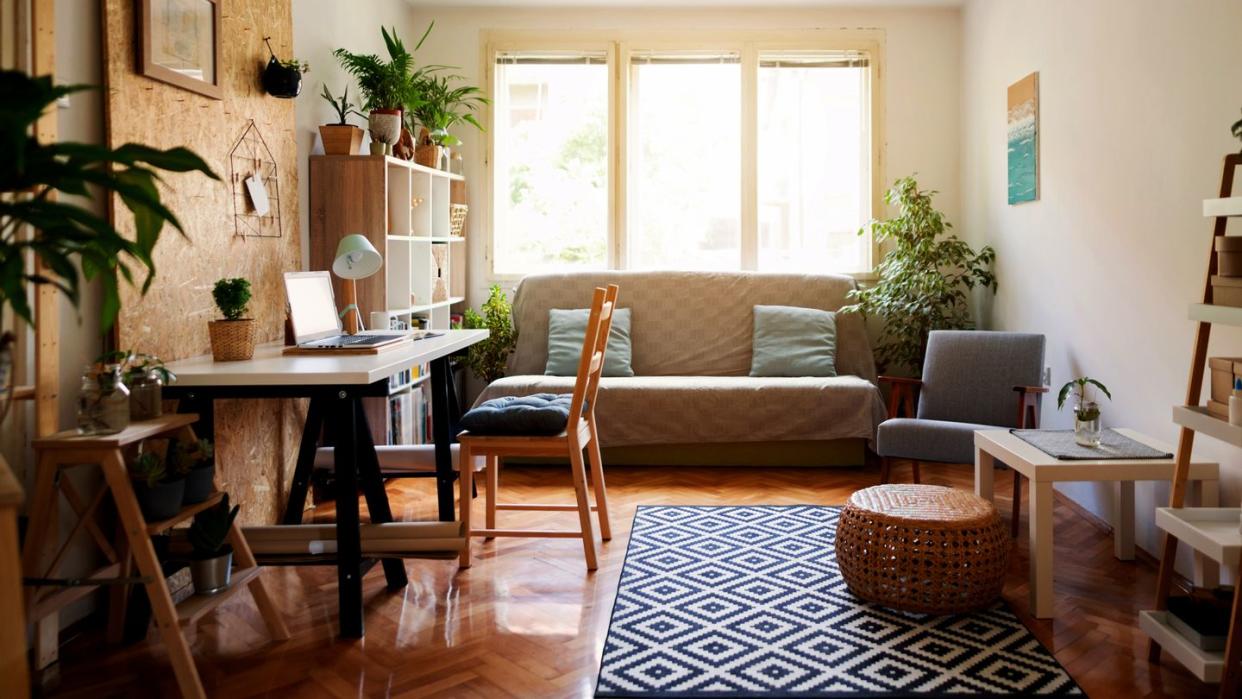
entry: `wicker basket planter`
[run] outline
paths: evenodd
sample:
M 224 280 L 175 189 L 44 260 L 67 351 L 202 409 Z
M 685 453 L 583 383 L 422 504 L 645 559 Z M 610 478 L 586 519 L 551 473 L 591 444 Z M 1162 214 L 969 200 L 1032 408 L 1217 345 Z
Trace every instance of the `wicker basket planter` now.
M 419 145 L 415 147 L 414 154 L 414 161 L 419 165 L 434 169 L 438 169 L 440 163 L 441 153 L 441 146 L 433 144 L 428 145 Z
M 1002 593 L 1012 542 L 992 503 L 973 494 L 949 488 L 921 485 L 882 485 L 853 492 L 841 515 L 836 532 L 837 564 L 850 591 L 861 599 L 895 609 L 919 613 L 952 614 L 986 608 Z
M 213 357 L 214 361 L 238 361 L 252 358 L 255 345 L 255 321 L 251 319 L 231 320 L 215 320 L 208 323 Z

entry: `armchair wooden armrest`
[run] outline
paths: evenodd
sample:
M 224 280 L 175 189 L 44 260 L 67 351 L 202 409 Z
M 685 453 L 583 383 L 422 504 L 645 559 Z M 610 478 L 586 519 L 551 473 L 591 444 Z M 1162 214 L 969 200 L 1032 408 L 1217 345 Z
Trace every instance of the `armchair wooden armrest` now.
M 887 383 L 891 385 L 887 410 L 887 419 L 899 417 L 903 407 L 906 417 L 915 418 L 916 390 L 924 384 L 920 379 L 903 377 L 879 376 L 878 380 L 882 383 Z

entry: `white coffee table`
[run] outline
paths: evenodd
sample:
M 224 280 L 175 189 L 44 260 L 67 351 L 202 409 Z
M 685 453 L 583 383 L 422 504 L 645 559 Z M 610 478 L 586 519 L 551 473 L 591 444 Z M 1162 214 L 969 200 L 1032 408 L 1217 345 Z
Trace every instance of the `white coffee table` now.
M 1114 482 L 1114 548 L 1117 559 L 1133 561 L 1135 516 L 1134 481 L 1171 481 L 1175 463 L 1173 459 L 1111 460 L 1058 460 L 1004 429 L 975 431 L 975 493 L 991 501 L 994 497 L 994 467 L 997 460 L 1026 477 L 1029 482 L 1030 597 L 1032 615 L 1037 618 L 1051 618 L 1053 614 L 1053 483 L 1079 481 Z M 1192 461 L 1188 478 L 1197 485 L 1197 501 L 1200 506 L 1213 507 L 1218 504 L 1219 467 L 1217 463 Z M 1197 585 L 1216 586 L 1218 570 L 1212 561 L 1195 555 L 1195 581 Z M 1130 429 L 1116 428 L 1116 432 L 1164 452 L 1174 452 L 1168 445 Z

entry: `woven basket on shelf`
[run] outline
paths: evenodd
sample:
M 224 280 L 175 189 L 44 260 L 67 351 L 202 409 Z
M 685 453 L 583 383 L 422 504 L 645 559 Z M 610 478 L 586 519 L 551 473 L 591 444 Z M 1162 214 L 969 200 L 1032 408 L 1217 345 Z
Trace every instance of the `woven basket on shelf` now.
M 1001 594 L 1012 545 L 1004 525 L 991 502 L 967 492 L 938 486 L 893 484 L 867 488 L 853 493 L 842 511 L 836 530 L 836 559 L 843 578 L 853 595 L 889 608 L 919 613 L 954 614 L 987 607 Z
M 216 361 L 236 361 L 252 359 L 255 345 L 255 321 L 250 318 L 240 320 L 218 320 L 209 322 L 209 332 L 213 358 Z
M 450 205 L 449 209 L 450 213 L 450 235 L 456 237 L 463 237 L 465 220 L 469 209 L 468 205 L 455 203 Z

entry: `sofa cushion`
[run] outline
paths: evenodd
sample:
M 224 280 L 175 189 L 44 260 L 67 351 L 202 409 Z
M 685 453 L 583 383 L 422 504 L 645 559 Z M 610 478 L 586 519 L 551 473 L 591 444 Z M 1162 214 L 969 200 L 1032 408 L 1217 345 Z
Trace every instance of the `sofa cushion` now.
M 989 425 L 925 419 L 896 418 L 884 421 L 878 426 L 876 451 L 880 456 L 952 463 L 974 464 L 974 434 L 975 430 L 996 429 L 996 425 Z
M 485 401 L 465 413 L 460 421 L 460 428 L 479 435 L 507 435 L 518 436 L 555 435 L 565 430 L 568 420 L 572 396 L 568 394 L 539 393 L 525 396 L 506 396 Z
M 550 309 L 548 325 L 548 350 L 545 374 L 557 376 L 576 376 L 584 342 L 590 309 Z M 631 308 L 619 308 L 614 314 L 605 354 L 602 376 L 633 376 L 634 372 L 631 366 Z
M 836 375 L 835 360 L 836 326 L 833 312 L 816 309 L 782 306 L 754 306 L 754 324 L 752 358 L 750 377 L 791 376 L 831 377 Z
M 845 439 L 849 438 L 874 439 L 874 426 L 884 419 L 884 405 L 876 385 L 855 376 L 820 377 L 676 376 L 602 377 L 595 406 L 602 446 L 629 446 L 633 445 Z M 502 396 L 571 391 L 575 378 L 533 374 L 505 377 L 488 385 L 478 402 Z

